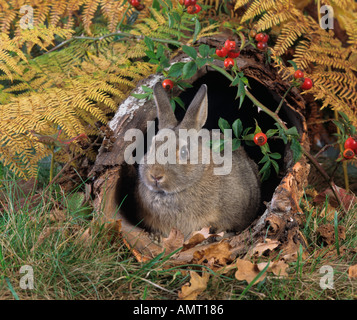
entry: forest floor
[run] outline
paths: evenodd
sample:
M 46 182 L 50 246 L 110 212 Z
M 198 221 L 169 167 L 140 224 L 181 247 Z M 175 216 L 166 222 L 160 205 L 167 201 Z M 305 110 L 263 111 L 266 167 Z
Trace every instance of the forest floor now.
M 91 230 L 91 242 L 86 241 L 92 220 L 98 214 L 89 206 L 83 205 L 83 194 L 77 189 L 70 194 L 65 194 L 57 184 L 52 189 L 41 193 L 30 192 L 24 197 L 18 196 L 21 189 L 17 180 L 3 174 L 0 219 L 0 299 L 119 299 L 148 300 L 177 299 L 182 287 L 190 280 L 190 270 L 200 270 L 197 264 L 173 266 L 168 259 L 154 259 L 144 263 L 139 263 L 123 242 L 121 238 L 104 226 Z M 286 278 L 268 274 L 263 281 L 249 287 L 246 281 L 238 281 L 233 270 L 222 273 L 203 267 L 211 275 L 206 286 L 200 293 L 197 299 L 209 299 L 298 300 L 357 299 L 357 278 L 350 275 L 357 262 L 357 208 L 352 208 L 337 222 L 343 233 L 342 240 L 324 241 L 318 231 L 319 226 L 329 224 L 333 226 L 336 221 L 315 208 L 310 201 L 307 191 L 302 200 L 304 226 L 300 229 L 309 244 L 303 255 L 289 265 Z M 32 277 L 33 285 L 28 276 Z

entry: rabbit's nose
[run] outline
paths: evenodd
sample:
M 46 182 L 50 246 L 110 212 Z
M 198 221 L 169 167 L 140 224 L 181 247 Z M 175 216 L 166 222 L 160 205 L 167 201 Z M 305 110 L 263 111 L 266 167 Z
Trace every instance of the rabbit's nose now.
M 163 176 L 161 175 L 156 175 L 150 174 L 151 177 L 154 181 L 159 182 L 162 180 Z

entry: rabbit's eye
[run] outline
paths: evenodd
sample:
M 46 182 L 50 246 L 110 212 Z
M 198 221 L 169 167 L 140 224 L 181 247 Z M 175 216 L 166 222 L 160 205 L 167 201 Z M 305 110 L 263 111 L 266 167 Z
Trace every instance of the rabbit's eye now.
M 180 155 L 179 155 L 182 160 L 188 159 L 189 155 L 189 153 L 188 149 L 186 145 L 185 145 L 181 147 L 180 151 Z

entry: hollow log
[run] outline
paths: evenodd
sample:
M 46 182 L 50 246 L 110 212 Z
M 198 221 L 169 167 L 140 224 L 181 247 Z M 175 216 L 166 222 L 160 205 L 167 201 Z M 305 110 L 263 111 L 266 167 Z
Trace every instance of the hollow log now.
M 127 245 L 133 252 L 138 260 L 143 261 L 153 258 L 167 249 L 162 242 L 154 241 L 147 232 L 137 225 L 134 218 L 135 213 L 131 212 L 125 216 L 117 212 L 120 204 L 132 201 L 124 197 L 134 191 L 137 174 L 137 168 L 133 165 L 128 165 L 124 160 L 124 150 L 132 141 L 124 141 L 124 134 L 128 129 L 135 128 L 146 132 L 147 121 L 156 121 L 156 108 L 153 100 L 139 100 L 131 95 L 120 104 L 115 115 L 108 125 L 111 131 L 111 139 L 105 138 L 100 149 L 94 166 L 90 174 L 92 181 L 90 187 L 95 198 L 95 206 L 100 215 L 100 220 L 104 222 L 121 219 L 122 223 L 121 231 Z M 279 247 L 285 255 L 295 254 L 300 245 L 307 246 L 306 242 L 299 229 L 300 213 L 299 200 L 302 195 L 309 171 L 307 160 L 303 156 L 297 164 L 293 162 L 292 152 L 289 145 L 276 145 L 283 155 L 280 176 L 276 177 L 271 184 L 262 184 L 262 193 L 269 194 L 269 198 L 264 199 L 265 209 L 261 210 L 260 216 L 245 230 L 239 234 L 220 240 L 228 242 L 233 257 L 239 254 L 247 253 L 252 246 L 267 237 L 280 242 Z M 249 83 L 256 92 L 252 92 L 258 100 L 264 95 L 269 96 L 268 107 L 274 111 L 290 85 L 279 77 L 275 69 L 263 62 L 263 54 L 253 49 L 245 49 L 237 59 L 238 66 L 249 79 Z M 303 113 L 305 107 L 304 100 L 295 87 L 288 94 L 279 114 L 289 127 L 296 126 L 301 138 L 301 143 L 305 149 L 309 149 L 306 123 Z M 171 257 L 174 262 L 185 263 L 192 261 L 195 252 L 202 250 L 211 244 L 204 241 L 202 244 L 180 251 Z M 195 86 L 190 90 L 194 92 L 202 81 L 213 81 L 218 75 L 210 75 L 215 71 L 208 66 L 204 66 L 187 82 Z M 141 88 L 142 85 L 152 88 L 156 82 L 163 80 L 163 74 L 154 74 L 139 82 L 133 93 L 144 93 Z M 203 39 L 200 41 L 216 47 L 223 46 L 224 40 L 223 36 L 212 39 Z M 181 52 L 170 62 L 187 61 L 191 59 Z M 269 123 L 262 113 L 254 111 L 254 116 L 259 117 L 266 122 L 266 128 L 272 128 L 273 122 Z M 213 63 L 222 67 L 224 62 L 216 59 Z M 179 89 L 174 89 L 172 95 L 176 96 L 180 94 Z M 245 108 L 258 109 L 252 105 Z M 182 93 L 183 101 L 186 93 Z

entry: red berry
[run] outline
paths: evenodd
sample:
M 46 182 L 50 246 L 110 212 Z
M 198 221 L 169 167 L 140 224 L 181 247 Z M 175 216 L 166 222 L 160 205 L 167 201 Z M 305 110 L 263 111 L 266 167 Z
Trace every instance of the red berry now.
M 184 6 L 185 0 L 179 0 L 179 2 L 182 6 L 183 4 Z
M 255 135 L 253 139 L 254 143 L 259 146 L 261 146 L 265 145 L 267 141 L 267 136 L 263 133 L 262 132 L 255 134 Z
M 140 0 L 131 0 L 130 3 L 133 7 L 137 7 L 140 3 Z
M 231 40 L 227 39 L 229 40 L 226 40 L 224 46 L 228 51 L 232 51 L 235 50 L 236 43 L 234 42 L 236 41 Z
M 258 42 L 262 42 L 264 38 L 264 34 L 262 33 L 258 33 L 257 35 L 256 33 L 255 40 Z
M 220 48 L 222 49 L 216 49 L 216 54 L 220 57 L 226 57 L 228 52 L 228 50 L 224 47 Z
M 301 85 L 301 89 L 304 90 L 308 90 L 312 88 L 313 87 L 313 83 L 311 79 L 309 78 L 305 78 L 303 84 Z
M 195 11 L 196 14 L 200 12 L 202 8 L 201 7 L 200 5 L 196 4 L 195 3 L 196 13 Z
M 187 7 L 191 6 L 195 6 L 197 1 L 195 0 L 185 0 L 184 3 L 185 6 Z
M 348 160 L 354 158 L 355 154 L 353 150 L 351 149 L 345 149 L 343 153 L 344 158 Z
M 347 149 L 352 149 L 356 154 L 357 152 L 357 140 L 355 138 L 351 137 L 350 137 L 348 138 L 347 138 L 344 144 L 344 148 Z
M 173 81 L 169 79 L 165 79 L 162 83 L 163 88 L 166 90 L 170 90 L 172 89 L 174 84 Z
M 257 43 L 257 47 L 258 49 L 263 51 L 264 50 L 267 48 L 267 44 L 268 43 L 264 42 L 261 41 Z
M 238 57 L 240 55 L 240 51 L 229 51 L 228 53 L 228 57 L 230 58 L 234 58 L 233 59 Z
M 224 61 L 224 67 L 228 69 L 232 68 L 233 67 L 235 63 L 233 59 L 231 58 L 226 58 Z
M 294 76 L 295 79 L 302 78 L 303 78 L 304 74 L 303 71 L 302 71 L 298 69 L 298 70 L 295 71 Z
M 194 14 L 196 12 L 196 8 L 195 5 L 191 5 L 187 7 L 187 13 L 190 14 Z
M 267 43 L 269 39 L 269 35 L 265 34 L 264 33 L 263 39 L 260 41 Z

